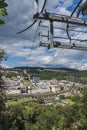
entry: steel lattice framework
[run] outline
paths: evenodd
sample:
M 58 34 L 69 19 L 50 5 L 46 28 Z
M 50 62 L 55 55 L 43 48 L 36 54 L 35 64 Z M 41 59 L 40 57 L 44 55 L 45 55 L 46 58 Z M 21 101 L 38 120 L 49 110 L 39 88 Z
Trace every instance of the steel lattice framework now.
M 87 1 L 83 3 L 82 4 L 83 0 L 80 0 L 77 4 L 73 11 L 72 12 L 70 16 L 63 15 L 59 14 L 56 14 L 48 12 L 47 13 L 46 9 L 44 13 L 39 13 L 38 10 L 39 3 L 38 0 L 34 0 L 34 19 L 36 20 L 40 19 L 41 21 L 44 20 L 49 21 L 49 25 L 50 27 L 45 26 L 41 24 L 39 25 L 41 28 L 45 27 L 43 28 L 49 28 L 48 33 L 48 35 L 43 35 L 40 31 L 39 36 L 42 37 L 47 37 L 48 39 L 47 43 L 46 41 L 42 41 L 42 39 L 41 37 L 40 46 L 44 46 L 50 48 L 48 49 L 55 47 L 67 49 L 71 49 L 82 50 L 87 51 L 87 47 L 86 42 L 87 44 L 87 39 L 83 39 L 85 40 L 78 38 L 80 39 L 72 38 L 71 37 L 69 33 L 69 31 L 78 32 L 87 33 L 86 31 L 81 30 L 81 31 L 79 30 L 69 29 L 70 25 L 75 26 L 83 27 L 87 27 L 87 21 L 86 19 L 78 18 L 81 12 L 83 16 L 84 15 L 87 15 Z M 54 36 L 54 29 L 67 30 L 66 31 L 67 37 Z M 65 23 L 67 25 L 66 28 L 67 29 L 59 27 L 54 27 L 54 22 Z M 63 39 L 61 40 L 66 39 L 70 41 L 68 42 L 61 42 L 57 40 L 58 41 L 54 41 L 54 39 Z M 75 16 L 74 18 L 73 15 L 76 11 L 77 10 L 77 12 L 78 10 L 76 18 Z M 77 41 L 79 41 L 79 44 L 76 44 Z
M 83 30 L 84 26 L 86 29 L 87 25 L 87 20 L 84 16 L 85 15 L 87 15 L 87 0 L 85 0 L 85 3 L 84 0 L 79 0 L 79 1 L 76 6 L 71 13 L 71 15 L 69 16 L 59 14 L 55 14 L 50 12 L 44 11 L 46 3 L 47 3 L 47 0 L 44 0 L 44 2 L 41 10 L 39 13 L 39 0 L 34 0 L 34 14 L 33 18 L 35 19 L 33 23 L 29 26 L 21 31 L 17 32 L 17 34 L 21 33 L 32 27 L 39 19 L 40 21 L 38 25 L 39 26 L 42 28 L 45 27 L 43 28 L 48 28 L 48 32 L 47 35 L 45 35 L 40 32 L 39 33 L 40 39 L 41 37 L 40 42 L 40 46 L 44 46 L 48 47 L 48 49 L 55 47 L 67 49 L 71 49 L 82 50 L 87 51 L 87 47 L 86 42 L 87 44 L 87 39 L 84 39 L 84 40 L 80 38 L 76 39 L 78 38 L 73 38 L 70 36 L 70 32 L 72 32 L 77 33 L 75 32 L 81 33 L 79 32 L 87 34 L 87 31 L 85 31 Z M 56 29 L 62 30 L 66 31 L 67 37 L 63 36 L 59 37 L 61 36 L 55 36 L 54 34 L 54 30 Z M 65 28 L 60 27 L 54 26 L 55 21 L 57 23 L 64 23 L 66 24 L 66 28 Z M 42 25 L 42 21 L 44 20 L 49 21 L 49 27 L 44 25 Z M 82 30 L 72 29 L 70 29 L 70 26 L 74 27 L 79 26 L 77 27 L 82 27 Z M 43 41 L 42 38 L 44 37 L 48 39 L 48 41 Z M 82 16 L 85 18 L 79 18 L 80 14 L 84 15 Z M 73 14 L 76 13 L 76 17 L 73 17 Z M 66 42 L 64 42 L 64 40 L 69 40 Z M 58 39 L 58 40 L 54 40 L 54 39 Z M 61 41 L 60 40 L 63 40 L 63 42 Z M 79 42 L 79 44 L 76 43 Z

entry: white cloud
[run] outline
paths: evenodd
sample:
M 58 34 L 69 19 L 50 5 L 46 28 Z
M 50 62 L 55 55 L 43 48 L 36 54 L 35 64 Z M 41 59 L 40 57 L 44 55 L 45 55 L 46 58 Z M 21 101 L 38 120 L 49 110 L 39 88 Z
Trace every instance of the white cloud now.
M 83 69 L 86 68 L 87 64 L 86 65 L 87 61 L 86 54 L 87 52 L 70 50 L 56 49 L 47 50 L 47 48 L 37 46 L 39 45 L 39 38 L 38 36 L 34 42 L 34 37 L 37 26 L 37 24 L 35 25 L 30 29 L 21 34 L 17 35 L 16 32 L 21 30 L 22 29 L 23 29 L 29 25 L 34 21 L 33 18 L 33 1 L 31 0 L 25 0 L 23 1 L 19 0 L 11 1 L 7 0 L 9 6 L 7 7 L 8 15 L 5 19 L 6 23 L 5 25 L 1 26 L 0 33 L 0 49 L 4 49 L 10 57 L 16 57 L 20 58 L 22 57 L 26 59 L 26 62 L 24 61 L 22 61 L 18 64 L 21 65 L 26 65 L 27 62 L 28 65 L 35 66 L 41 66 L 49 64 L 49 63 L 54 66 L 58 67 L 63 66 L 67 67 Z M 68 10 L 68 7 L 72 6 L 74 0 L 58 0 L 52 1 L 54 0 L 49 0 L 47 6 L 47 11 L 66 15 L 70 15 L 72 11 Z M 72 38 L 77 38 L 86 39 L 86 33 L 80 33 L 70 32 L 70 36 L 72 36 Z M 55 33 L 55 35 L 60 36 L 67 37 L 66 31 L 56 30 Z M 62 27 L 66 28 L 66 24 L 60 23 L 55 23 L 55 26 Z M 76 27 L 73 29 L 83 30 L 87 31 L 87 28 Z M 41 10 L 44 0 L 40 0 L 40 6 L 39 10 Z M 59 38 L 59 42 L 60 41 L 66 42 L 70 40 L 60 40 Z M 42 24 L 48 25 L 49 23 L 50 22 L 45 22 Z M 79 45 L 79 41 L 74 43 L 78 43 Z M 84 43 L 87 44 L 87 42 Z M 83 61 L 84 59 L 84 63 Z
M 1 63 L 2 68 L 10 68 L 7 64 Z
M 81 66 L 80 67 L 81 70 L 87 70 L 87 63 L 86 63 Z

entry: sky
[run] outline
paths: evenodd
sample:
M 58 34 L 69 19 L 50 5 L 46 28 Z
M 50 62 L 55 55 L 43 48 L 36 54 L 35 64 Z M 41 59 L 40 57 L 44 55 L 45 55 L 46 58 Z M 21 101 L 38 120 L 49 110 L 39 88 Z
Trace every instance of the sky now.
M 19 34 L 16 34 L 17 32 L 22 30 L 29 26 L 34 20 L 33 18 L 34 6 L 34 0 L 9 0 L 11 1 L 7 0 L 6 1 L 8 4 L 7 10 L 8 14 L 8 16 L 4 17 L 5 24 L 4 25 L 0 25 L 0 49 L 4 49 L 7 55 L 7 60 L 2 62 L 1 65 L 4 67 L 9 67 L 26 66 L 37 67 L 35 66 L 42 67 L 53 67 L 62 68 L 60 67 L 71 68 L 76 69 L 83 70 L 87 69 L 87 51 L 80 51 L 76 50 L 66 49 L 53 48 L 48 50 L 46 47 L 40 47 L 39 45 L 40 39 L 38 35 L 38 31 L 41 30 L 37 28 L 38 22 L 31 28 L 24 32 Z M 70 16 L 70 15 L 72 11 L 75 7 L 79 0 L 48 0 L 47 4 L 46 5 L 46 9 L 48 12 L 61 14 Z M 70 32 L 70 36 L 73 38 L 77 38 L 86 39 L 87 35 L 86 33 L 80 33 Z M 55 30 L 54 33 L 57 36 L 65 36 L 67 37 L 66 31 L 59 30 Z M 66 24 L 60 23 L 54 23 L 54 26 L 62 27 L 66 28 Z M 44 2 L 44 0 L 39 0 L 39 11 L 40 11 Z M 79 26 L 74 28 L 75 29 L 86 31 L 87 30 L 86 26 L 85 28 Z M 43 21 L 42 24 L 44 25 L 48 25 L 49 27 L 49 22 Z M 43 29 L 42 32 L 46 34 L 47 32 L 47 30 Z M 86 17 L 81 15 L 80 17 L 86 19 Z M 63 42 L 68 42 L 70 41 L 63 40 L 61 41 Z M 60 41 L 62 39 L 56 39 Z M 76 40 L 75 42 L 78 44 L 79 44 Z M 76 16 L 76 13 L 73 15 Z M 45 40 L 47 39 L 42 39 Z

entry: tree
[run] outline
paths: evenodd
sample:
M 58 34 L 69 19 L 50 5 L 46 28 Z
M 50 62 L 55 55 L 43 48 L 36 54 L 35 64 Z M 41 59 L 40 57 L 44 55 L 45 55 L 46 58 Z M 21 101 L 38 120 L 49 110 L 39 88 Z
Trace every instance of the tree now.
M 5 51 L 4 50 L 0 50 L 0 63 L 5 59 L 6 59 Z M 2 88 L 4 81 L 3 83 L 2 77 L 2 73 L 0 71 L 0 93 L 2 93 Z M 0 67 L 1 69 L 1 64 Z
M 2 87 L 4 82 L 3 83 L 2 77 L 2 73 L 0 71 L 0 130 L 1 130 L 6 127 L 2 127 L 5 126 L 5 123 L 1 123 L 6 121 L 4 121 L 5 117 L 4 119 L 5 116 L 5 113 L 6 107 L 4 102 L 3 91 Z M 4 50 L 0 50 L 0 64 L 5 58 L 5 51 Z M 1 8 L 1 4 L 0 6 Z M 1 64 L 0 66 L 1 68 Z M 0 2 L 1 2 L 1 1 L 0 0 Z M 4 124 L 4 125 L 3 126 L 3 124 Z
M 44 99 L 42 97 L 38 97 L 37 101 L 39 104 L 43 104 L 44 103 Z
M 6 0 L 0 0 L 0 16 L 2 16 L 2 17 L 7 15 L 6 7 L 9 5 L 4 1 Z M 5 23 L 3 19 L 0 19 L 0 23 L 1 25 Z
M 5 51 L 1 49 L 0 50 L 0 64 L 2 60 L 3 61 L 5 59 L 6 59 Z
M 2 85 L 3 87 L 4 81 L 2 79 L 2 73 L 0 71 L 0 111 L 4 110 L 5 106 L 4 100 L 3 97 L 3 90 Z M 2 50 L 0 50 L 0 64 L 3 59 L 4 61 L 5 56 L 5 52 Z M 1 68 L 1 64 L 0 66 Z
M 25 124 L 24 126 L 25 121 L 24 123 L 25 118 L 24 120 L 25 117 L 23 116 L 23 112 L 22 112 L 24 108 L 24 107 L 20 105 L 21 106 L 17 105 L 15 106 L 14 106 L 10 108 L 8 109 L 10 109 L 10 113 L 12 113 L 10 119 L 9 126 L 10 130 L 25 130 Z
M 85 87 L 83 91 L 83 96 L 81 102 L 81 106 L 80 117 L 81 115 L 80 122 L 81 126 L 80 126 L 82 130 L 86 130 L 87 128 L 87 87 Z

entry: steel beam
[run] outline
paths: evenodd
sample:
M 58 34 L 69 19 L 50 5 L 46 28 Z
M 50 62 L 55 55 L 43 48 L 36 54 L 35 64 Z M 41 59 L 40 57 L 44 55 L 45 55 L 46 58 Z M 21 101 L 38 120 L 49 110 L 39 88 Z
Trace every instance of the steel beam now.
M 46 12 L 45 14 L 39 13 L 41 14 L 37 14 L 39 15 L 35 18 L 39 19 L 51 21 L 56 22 L 67 23 L 77 25 L 83 26 L 87 26 L 87 20 L 82 19 L 75 17 L 71 17 L 63 15 L 56 15 L 49 13 Z
M 74 43 L 70 43 L 58 42 L 55 41 L 53 45 L 54 48 L 58 48 L 69 49 L 78 50 L 87 51 L 87 46 L 82 44 L 78 44 L 80 45 Z M 45 47 L 49 47 L 49 44 L 51 43 L 49 43 L 45 41 L 46 42 L 42 42 L 41 41 L 40 46 Z
M 77 39 L 71 38 L 72 41 L 78 41 L 83 42 L 87 42 L 87 39 L 82 40 L 84 39 Z M 65 37 L 57 36 L 52 37 L 55 39 L 64 39 L 69 40 L 69 38 Z M 43 34 L 39 36 L 46 37 L 47 38 L 49 36 L 45 35 L 44 36 Z
M 53 29 L 54 31 L 53 26 L 53 21 L 50 21 L 50 36 L 49 34 L 50 38 L 50 44 L 49 49 L 52 48 L 53 48 L 53 33 L 54 35 Z
M 77 30 L 73 29 L 68 29 L 68 31 L 72 31 L 77 32 L 87 33 L 87 31 L 81 30 L 79 30 L 75 29 Z M 52 28 L 57 29 L 66 31 L 66 28 L 60 27 L 54 27 Z M 40 27 L 44 28 L 48 28 L 48 26 L 46 25 L 40 25 Z

